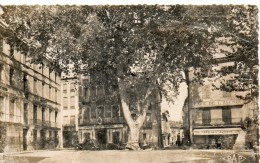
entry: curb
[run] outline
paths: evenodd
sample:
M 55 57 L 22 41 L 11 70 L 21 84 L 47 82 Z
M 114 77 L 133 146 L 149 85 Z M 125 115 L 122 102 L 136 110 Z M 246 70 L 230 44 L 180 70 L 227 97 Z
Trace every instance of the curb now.
M 37 152 L 52 151 L 57 151 L 68 150 L 70 149 L 62 148 L 64 149 L 60 148 L 56 148 L 58 149 L 53 149 L 39 150 L 32 150 L 26 151 L 14 152 L 0 153 L 0 160 L 2 156 L 6 156 L 11 155 L 19 154 L 32 153 Z

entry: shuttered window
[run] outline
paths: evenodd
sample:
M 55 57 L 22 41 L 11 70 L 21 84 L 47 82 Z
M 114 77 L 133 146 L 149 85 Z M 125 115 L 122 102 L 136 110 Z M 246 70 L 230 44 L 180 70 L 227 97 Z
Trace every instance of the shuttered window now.
M 210 110 L 203 110 L 202 113 L 202 120 L 203 124 L 210 124 L 211 120 Z

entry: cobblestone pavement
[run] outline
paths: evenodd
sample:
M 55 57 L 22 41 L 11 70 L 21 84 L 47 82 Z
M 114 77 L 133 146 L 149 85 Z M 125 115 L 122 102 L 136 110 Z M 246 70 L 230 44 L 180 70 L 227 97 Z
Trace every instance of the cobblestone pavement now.
M 0 163 L 84 163 L 88 162 L 99 163 L 258 163 L 258 161 L 255 157 L 255 153 L 250 151 L 238 152 L 230 150 L 154 150 L 132 151 L 86 151 L 64 150 L 56 150 L 52 151 L 39 151 L 23 153 L 9 154 L 2 156 L 2 162 L 0 157 Z

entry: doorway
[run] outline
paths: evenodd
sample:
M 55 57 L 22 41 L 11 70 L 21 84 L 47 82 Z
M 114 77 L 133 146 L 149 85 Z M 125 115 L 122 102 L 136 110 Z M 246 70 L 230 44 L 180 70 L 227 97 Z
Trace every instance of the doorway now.
M 28 129 L 23 129 L 23 149 L 24 151 L 27 150 L 27 137 Z
M 98 143 L 102 145 L 106 144 L 106 129 L 98 129 L 96 132 L 96 136 Z
M 113 132 L 112 136 L 113 140 L 114 145 L 115 144 L 119 144 L 120 142 L 120 133 L 118 132 Z

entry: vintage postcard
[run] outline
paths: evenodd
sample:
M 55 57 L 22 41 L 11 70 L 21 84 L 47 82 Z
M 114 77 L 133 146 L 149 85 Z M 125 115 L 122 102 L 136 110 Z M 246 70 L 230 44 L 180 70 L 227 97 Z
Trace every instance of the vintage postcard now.
M 85 162 L 114 163 L 259 163 L 259 80 L 258 75 L 259 61 L 258 57 L 259 47 L 259 5 L 255 3 L 206 4 L 164 3 L 104 3 L 90 3 L 67 3 L 58 4 L 54 2 L 44 3 L 0 3 L 0 163 L 81 163 Z

